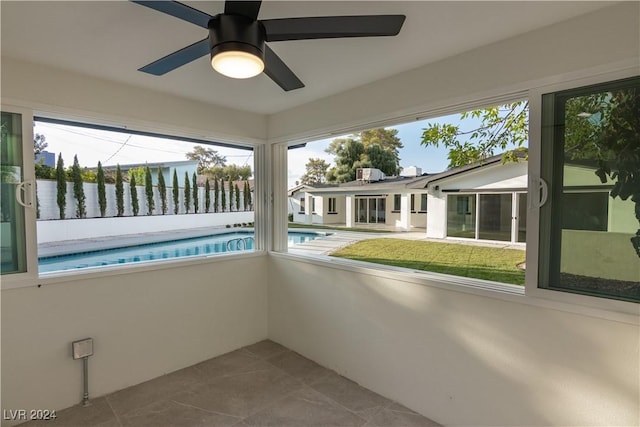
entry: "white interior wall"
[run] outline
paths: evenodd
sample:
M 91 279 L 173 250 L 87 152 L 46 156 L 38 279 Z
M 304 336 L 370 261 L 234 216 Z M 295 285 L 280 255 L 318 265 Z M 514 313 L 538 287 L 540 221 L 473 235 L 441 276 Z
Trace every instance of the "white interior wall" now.
M 1 79 L 2 103 L 35 109 L 35 115 L 43 115 L 66 119 L 145 131 L 223 142 L 262 143 L 266 138 L 266 116 L 214 106 L 173 96 L 37 64 L 29 63 L 3 57 Z
M 168 373 L 267 338 L 267 283 L 264 277 L 267 266 L 267 256 L 258 256 L 194 263 L 178 267 L 139 271 L 131 270 L 122 275 L 71 280 L 35 287 L 2 291 L 1 312 L 2 362 L 2 408 L 60 409 L 79 403 L 82 397 L 82 362 L 71 359 L 71 342 L 86 337 L 94 338 L 94 355 L 89 359 L 90 397 L 97 397 Z
M 638 326 L 497 298 L 491 298 L 402 280 L 400 275 L 358 272 L 352 267 L 338 268 L 283 256 L 270 256 L 269 297 L 269 334 L 270 338 L 328 367 L 445 425 L 637 425 L 640 418 L 638 353 L 640 332 Z

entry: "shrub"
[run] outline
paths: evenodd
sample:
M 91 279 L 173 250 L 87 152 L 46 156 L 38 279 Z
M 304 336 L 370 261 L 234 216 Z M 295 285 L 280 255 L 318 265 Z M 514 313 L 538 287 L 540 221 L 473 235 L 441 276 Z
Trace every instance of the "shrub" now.
M 198 193 L 197 178 L 195 171 L 192 175 L 192 185 L 193 199 L 194 213 L 198 213 L 199 207 Z
M 293 213 L 289 213 L 288 216 L 288 222 L 293 222 L 294 215 Z
M 167 211 L 167 203 L 166 190 L 166 186 L 163 173 L 161 168 L 158 168 L 158 182 L 157 186 L 160 198 L 161 206 L 161 211 L 162 215 L 165 215 Z
M 174 214 L 178 214 L 179 212 L 179 186 L 177 174 L 177 172 L 174 168 L 172 187 L 172 191 L 174 207 Z
M 122 173 L 118 163 L 116 167 L 115 184 L 116 201 L 117 209 L 117 216 L 119 217 L 123 216 L 124 212 L 124 186 L 123 182 Z
M 105 217 L 107 203 L 106 199 L 105 176 L 100 160 L 97 167 L 97 181 L 98 203 L 101 217 Z
M 235 199 L 236 211 L 240 211 L 240 192 L 237 183 L 234 185 L 235 189 Z
M 218 182 L 217 178 L 214 178 L 214 212 L 216 212 L 217 213 L 219 209 L 219 189 Z
M 137 193 L 136 183 L 136 179 L 135 174 L 134 174 L 130 176 L 130 187 L 131 199 L 133 214 L 135 216 L 137 216 L 139 211 L 139 203 Z
M 59 210 L 59 215 L 60 219 L 65 219 L 66 197 L 67 188 L 66 183 L 66 172 L 64 168 L 64 163 L 60 153 L 57 160 L 56 173 L 55 173 L 57 185 L 57 203 Z
M 189 213 L 190 209 L 190 204 L 191 192 L 189 179 L 188 172 L 185 172 L 184 183 L 184 199 L 185 213 Z
M 152 177 L 150 169 L 147 165 L 145 168 L 145 191 L 147 203 L 147 215 L 152 215 L 155 206 L 153 188 Z
M 220 184 L 221 192 L 221 206 L 222 212 L 225 212 L 226 210 L 226 200 L 225 183 L 224 178 L 221 178 Z
M 75 155 L 72 169 L 73 183 L 74 198 L 76 199 L 76 218 L 86 218 L 86 212 L 85 197 L 83 185 L 82 172 L 76 155 Z
M 208 177 L 207 177 L 205 181 L 205 213 L 209 213 L 211 200 L 210 199 L 210 185 Z
M 231 228 L 231 225 L 227 224 L 226 227 L 227 228 Z
M 234 187 L 233 183 L 231 179 L 228 180 L 229 201 L 229 210 L 230 212 L 233 211 L 234 197 Z

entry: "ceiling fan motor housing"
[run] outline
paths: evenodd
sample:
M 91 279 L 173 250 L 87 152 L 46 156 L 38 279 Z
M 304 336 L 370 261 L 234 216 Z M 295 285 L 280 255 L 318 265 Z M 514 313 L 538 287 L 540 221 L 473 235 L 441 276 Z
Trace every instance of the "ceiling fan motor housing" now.
M 265 42 L 266 34 L 264 25 L 258 21 L 239 15 L 232 15 L 220 14 L 213 17 L 209 22 L 208 26 L 210 35 L 209 40 L 212 57 L 222 52 L 238 50 L 253 54 L 264 61 Z

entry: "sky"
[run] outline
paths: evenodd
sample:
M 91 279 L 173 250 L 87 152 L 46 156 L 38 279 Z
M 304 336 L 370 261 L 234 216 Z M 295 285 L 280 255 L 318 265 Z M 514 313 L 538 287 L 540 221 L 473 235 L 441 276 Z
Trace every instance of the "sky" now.
M 57 156 L 61 152 L 66 167 L 72 165 L 74 155 L 78 155 L 79 164 L 84 167 L 96 167 L 99 160 L 105 167 L 107 165 L 186 160 L 186 153 L 190 152 L 195 144 L 187 142 L 85 128 L 40 122 L 36 122 L 33 132 L 45 135 L 48 146 L 45 151 L 53 152 Z M 422 133 L 429 123 L 448 123 L 460 126 L 461 130 L 476 128 L 479 124 L 479 120 L 469 118 L 461 121 L 459 113 L 434 119 L 413 122 L 392 127 L 398 130 L 398 135 L 404 146 L 399 153 L 401 167 L 418 166 L 423 172 L 434 173 L 444 171 L 449 163 L 447 158 L 448 150 L 443 147 L 427 147 L 420 145 Z M 294 187 L 306 170 L 305 165 L 310 158 L 322 158 L 332 165 L 333 157 L 324 151 L 334 138 L 309 143 L 303 148 L 293 149 L 288 151 L 288 188 Z M 248 165 L 253 166 L 254 157 L 252 151 L 216 146 L 208 146 L 227 158 L 227 164 Z

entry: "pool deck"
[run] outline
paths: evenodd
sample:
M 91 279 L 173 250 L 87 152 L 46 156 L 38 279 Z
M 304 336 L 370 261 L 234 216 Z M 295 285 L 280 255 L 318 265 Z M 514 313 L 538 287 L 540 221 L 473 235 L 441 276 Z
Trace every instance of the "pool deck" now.
M 38 257 L 44 257 L 85 252 L 160 242 L 170 240 L 176 240 L 192 238 L 210 235 L 237 232 L 254 232 L 253 228 L 246 227 L 238 228 L 217 228 L 205 227 L 198 228 L 160 232 L 134 234 L 44 243 L 38 244 Z M 327 255 L 336 250 L 362 240 L 377 238 L 397 238 L 410 240 L 431 241 L 443 243 L 458 244 L 525 250 L 525 245 L 506 242 L 488 242 L 452 239 L 437 239 L 427 238 L 424 230 L 403 232 L 358 232 L 326 229 L 320 230 L 312 228 L 294 228 L 289 231 L 305 233 L 328 233 L 328 236 L 301 243 L 288 248 L 288 253 L 306 255 Z

